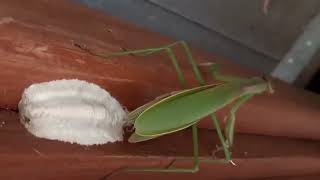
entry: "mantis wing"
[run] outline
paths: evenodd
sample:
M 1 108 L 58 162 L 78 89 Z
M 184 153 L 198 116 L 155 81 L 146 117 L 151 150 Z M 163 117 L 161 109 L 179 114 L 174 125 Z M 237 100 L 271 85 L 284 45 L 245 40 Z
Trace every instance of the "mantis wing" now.
M 265 88 L 265 83 L 262 79 L 260 83 L 254 80 L 246 82 L 230 82 L 217 86 L 213 85 L 203 86 L 182 92 L 166 98 L 154 104 L 142 112 L 137 118 L 135 122 L 135 132 L 142 136 L 157 136 L 172 133 L 184 129 L 189 125 L 196 122 L 200 119 L 220 109 L 244 95 L 252 93 L 253 89 L 248 89 L 252 84 L 261 83 L 261 89 Z M 258 94 L 258 90 L 256 90 Z
M 136 143 L 140 142 L 145 141 L 159 137 L 160 136 L 141 136 L 135 133 L 134 133 L 129 137 L 128 142 L 132 143 Z
M 142 136 L 138 134 L 137 134 L 134 132 L 130 137 L 128 140 L 128 142 L 132 143 L 136 143 L 149 140 L 152 139 L 162 136 L 163 135 L 147 136 Z M 191 126 L 196 123 L 199 121 L 197 121 L 186 125 L 184 125 L 186 126 L 182 128 L 188 127 Z
M 212 85 L 207 85 L 194 88 L 185 90 L 178 91 L 174 91 L 169 93 L 164 94 L 145 104 L 132 111 L 128 114 L 128 122 L 133 124 L 138 116 L 142 113 L 147 109 L 156 104 L 156 103 L 160 103 L 160 101 L 162 101 L 170 97 L 171 98 L 177 96 L 184 96 L 184 95 L 192 93 L 215 86 L 220 85 L 218 84 L 210 84 Z
M 162 101 L 166 101 L 168 99 L 175 98 L 198 92 L 204 89 L 210 88 L 215 86 L 218 84 L 212 84 L 210 85 L 202 86 L 191 89 L 189 89 L 181 91 L 177 91 L 162 95 L 163 96 L 158 97 L 154 100 L 144 105 L 129 113 L 129 121 L 133 123 L 140 115 L 148 109 L 153 107 L 155 104 L 162 103 Z M 133 133 L 129 139 L 129 142 L 133 143 L 138 142 L 144 141 L 155 138 L 160 136 L 162 135 L 151 135 L 146 136 L 140 135 L 136 133 Z M 191 125 L 196 123 L 198 121 L 196 121 L 189 124 L 183 125 L 185 126 L 181 128 L 185 128 L 191 126 Z
M 172 91 L 174 92 L 167 93 L 157 97 L 153 100 L 139 107 L 132 111 L 128 114 L 128 122 L 129 124 L 133 124 L 136 118 L 145 110 L 154 104 L 158 102 L 167 97 L 171 96 L 180 92 L 182 91 Z

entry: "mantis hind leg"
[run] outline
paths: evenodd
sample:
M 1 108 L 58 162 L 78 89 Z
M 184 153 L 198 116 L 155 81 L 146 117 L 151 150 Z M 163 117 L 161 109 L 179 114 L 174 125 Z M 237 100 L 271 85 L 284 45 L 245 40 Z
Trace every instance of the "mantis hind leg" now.
M 105 180 L 109 179 L 117 174 L 124 172 L 154 172 L 173 173 L 195 173 L 199 171 L 199 163 L 200 165 L 199 152 L 198 133 L 198 129 L 196 124 L 192 126 L 193 149 L 193 159 L 194 163 L 192 168 L 171 168 L 171 166 L 175 161 L 176 160 L 171 161 L 167 167 L 165 168 L 122 168 L 115 171 L 113 171 L 110 173 L 101 178 L 100 180 Z
M 194 173 L 198 171 L 199 171 L 199 166 L 200 162 L 199 157 L 199 149 L 198 136 L 198 132 L 197 125 L 193 125 L 192 128 L 193 147 L 193 152 L 194 160 L 193 158 L 194 164 L 192 168 L 170 168 L 170 167 L 172 163 L 171 162 L 167 168 L 146 168 L 142 169 L 136 168 L 127 168 L 126 171 L 131 171 L 150 172 L 162 172 L 185 173 L 187 172 Z M 172 162 L 174 162 L 173 160 Z
M 108 58 L 127 55 L 138 55 L 145 56 L 165 51 L 169 57 L 178 75 L 179 81 L 185 89 L 186 85 L 186 80 L 185 80 L 183 72 L 181 68 L 174 52 L 171 48 L 180 44 L 183 48 L 186 54 L 188 62 L 190 63 L 192 67 L 197 79 L 201 85 L 205 85 L 205 82 L 201 75 L 200 71 L 196 62 L 194 59 L 190 49 L 186 42 L 182 41 L 178 41 L 171 44 L 162 47 L 156 48 L 152 48 L 133 50 L 128 50 L 120 52 L 106 53 L 96 53 L 91 51 L 87 49 L 85 49 L 80 46 L 80 48 L 85 50 L 91 54 L 100 57 L 104 58 Z
M 233 106 L 230 111 L 230 114 L 228 118 L 225 130 L 225 135 L 227 139 L 227 144 L 232 147 L 234 139 L 235 124 L 236 118 L 236 114 L 240 107 L 246 102 L 253 97 L 253 94 L 248 94 L 250 95 L 246 95 L 238 99 Z
M 223 150 L 225 155 L 226 160 L 231 162 L 232 156 L 231 158 L 232 153 L 229 150 L 229 148 L 233 145 L 235 128 L 236 114 L 238 110 L 241 106 L 242 105 L 250 99 L 253 95 L 249 94 L 251 95 L 246 95 L 238 99 L 233 106 L 230 111 L 225 130 L 224 132 L 225 136 L 224 137 L 221 128 L 220 122 L 217 117 L 213 114 L 212 117 L 213 122 L 215 126 L 220 140 L 222 144 L 222 147 L 217 147 L 217 150 L 213 152 L 215 153 L 219 151 L 222 150 Z

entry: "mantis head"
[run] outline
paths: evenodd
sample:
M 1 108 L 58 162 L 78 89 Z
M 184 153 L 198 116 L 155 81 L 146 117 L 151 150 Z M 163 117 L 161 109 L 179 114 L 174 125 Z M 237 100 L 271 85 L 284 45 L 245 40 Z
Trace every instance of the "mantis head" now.
M 264 75 L 263 77 L 262 75 L 262 79 L 264 79 L 266 81 L 267 85 L 267 91 L 271 94 L 275 93 L 274 92 L 274 90 L 271 83 L 271 79 L 268 77 Z
M 262 93 L 266 91 L 270 93 L 273 93 L 274 91 L 272 87 L 270 79 L 269 79 L 264 76 L 262 77 L 257 77 L 251 78 L 245 82 L 246 86 L 245 84 L 244 90 L 248 93 L 257 94 Z

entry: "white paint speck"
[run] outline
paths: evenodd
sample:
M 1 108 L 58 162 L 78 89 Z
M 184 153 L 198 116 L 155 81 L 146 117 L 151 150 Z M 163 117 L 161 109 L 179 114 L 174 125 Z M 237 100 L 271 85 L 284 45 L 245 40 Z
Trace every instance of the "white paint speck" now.
M 233 166 L 237 166 L 236 163 L 234 163 L 231 159 L 230 162 Z
M 313 42 L 312 44 L 312 41 L 306 41 L 306 45 L 308 46 L 312 46 Z
M 40 46 L 36 47 L 33 49 L 34 53 L 42 53 L 43 51 L 47 51 L 48 50 L 48 46 L 44 45 L 46 46 Z
M 0 19 L 0 25 L 12 23 L 10 22 L 14 22 L 14 19 L 11 17 L 4 17 Z
M 74 60 L 80 64 L 86 64 L 85 60 L 81 59 L 76 59 Z
M 294 63 L 294 59 L 292 58 L 290 58 L 286 61 L 290 64 Z
M 215 63 L 209 62 L 206 62 L 198 64 L 198 66 L 211 66 Z
M 53 56 L 49 51 L 48 53 L 49 46 L 47 45 L 38 45 L 33 42 L 29 42 L 23 41 L 25 42 L 19 42 L 15 48 L 15 49 L 17 52 L 26 53 L 31 53 L 38 57 L 51 58 L 53 58 Z

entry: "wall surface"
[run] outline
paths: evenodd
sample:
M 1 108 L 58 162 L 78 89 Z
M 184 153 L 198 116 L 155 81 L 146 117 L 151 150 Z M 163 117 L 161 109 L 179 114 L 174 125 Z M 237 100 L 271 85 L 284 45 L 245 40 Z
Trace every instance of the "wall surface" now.
M 230 0 L 203 0 L 199 1 L 185 0 L 176 1 L 166 0 L 79 0 L 94 8 L 98 8 L 104 11 L 166 35 L 179 39 L 184 39 L 196 46 L 206 49 L 210 52 L 220 55 L 238 63 L 265 73 L 270 73 L 289 49 L 299 34 L 303 32 L 305 25 L 320 11 L 320 1 L 316 0 L 291 0 L 271 1 L 268 14 L 266 16 L 262 11 L 263 0 L 247 0 L 238 1 Z

